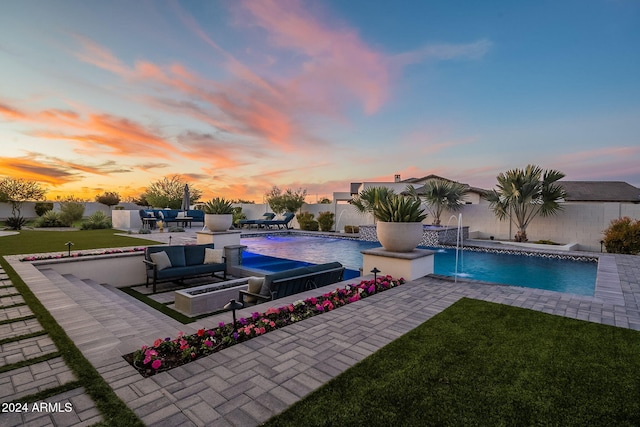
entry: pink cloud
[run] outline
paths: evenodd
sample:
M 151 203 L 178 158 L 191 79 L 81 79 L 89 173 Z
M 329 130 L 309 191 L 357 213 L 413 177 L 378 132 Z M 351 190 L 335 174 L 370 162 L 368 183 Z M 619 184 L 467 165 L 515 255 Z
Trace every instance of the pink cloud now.
M 323 22 L 317 15 L 310 12 L 297 0 L 278 1 L 269 0 L 260 2 L 244 1 L 240 3 L 253 24 L 266 30 L 270 41 L 275 47 L 292 50 L 302 55 L 299 73 L 291 79 L 298 91 L 317 94 L 329 93 L 332 97 L 339 98 L 341 93 L 346 91 L 361 101 L 366 114 L 376 113 L 388 98 L 391 80 L 386 56 L 366 45 L 360 38 L 356 31 L 344 25 L 340 27 Z

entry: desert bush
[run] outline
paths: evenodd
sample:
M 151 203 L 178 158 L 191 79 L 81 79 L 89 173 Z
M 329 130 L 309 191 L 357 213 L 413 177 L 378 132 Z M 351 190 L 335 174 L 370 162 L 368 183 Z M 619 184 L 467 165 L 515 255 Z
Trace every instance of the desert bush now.
M 84 212 L 85 208 L 83 204 L 78 202 L 72 201 L 69 201 L 60 203 L 61 219 L 65 225 L 70 226 L 76 221 L 82 219 Z
M 185 231 L 183 227 L 172 226 L 167 230 L 170 232 L 183 232 Z
M 139 228 L 138 234 L 151 234 L 151 231 L 148 229 L 141 228 L 140 230 Z
M 335 217 L 334 213 L 327 211 L 325 212 L 320 212 L 318 215 L 318 220 L 319 226 L 321 231 L 331 231 L 333 227 L 334 223 L 334 217 Z
M 318 231 L 319 227 L 319 223 L 314 218 L 314 214 L 307 212 L 303 212 L 296 215 L 296 220 L 297 218 L 301 230 L 312 231 Z
M 53 210 L 53 203 L 49 202 L 39 202 L 35 203 L 34 209 L 36 213 L 39 217 L 41 217 L 47 212 Z
M 112 223 L 110 218 L 101 211 L 97 211 L 86 220 L 82 224 L 80 228 L 84 230 L 93 229 L 107 229 L 112 227 Z
M 61 214 L 52 210 L 46 212 L 37 220 L 36 225 L 38 227 L 63 227 L 67 225 L 62 221 Z
M 608 253 L 632 254 L 636 254 L 640 253 L 640 220 L 634 220 L 628 217 L 624 217 L 614 220 L 612 220 L 609 227 L 604 232 L 604 245 Z

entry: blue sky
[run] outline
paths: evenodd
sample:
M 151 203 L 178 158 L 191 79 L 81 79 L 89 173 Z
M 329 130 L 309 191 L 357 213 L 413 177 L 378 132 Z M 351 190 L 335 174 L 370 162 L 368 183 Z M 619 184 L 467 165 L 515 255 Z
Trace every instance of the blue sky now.
M 461 1 L 275 1 L 141 2 L 27 1 L 4 4 L 0 27 L 0 175 L 36 179 L 49 189 L 49 196 L 72 194 L 89 198 L 104 191 L 117 191 L 124 195 L 139 195 L 150 182 L 176 174 L 211 196 L 260 200 L 271 186 L 306 188 L 311 195 L 330 196 L 333 191 L 347 191 L 349 182 L 391 180 L 397 172 L 405 179 L 433 173 L 478 187 L 492 188 L 498 173 L 532 163 L 565 172 L 569 180 L 623 180 L 640 187 L 640 1 L 483 2 Z

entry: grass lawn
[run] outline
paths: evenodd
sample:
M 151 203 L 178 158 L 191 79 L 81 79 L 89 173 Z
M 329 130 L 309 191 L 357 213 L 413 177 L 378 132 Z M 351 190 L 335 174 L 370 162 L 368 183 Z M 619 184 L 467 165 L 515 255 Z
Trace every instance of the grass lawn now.
M 22 230 L 20 234 L 0 237 L 0 264 L 7 273 L 10 279 L 49 336 L 55 343 L 66 363 L 74 372 L 79 381 L 21 399 L 22 402 L 32 402 L 46 398 L 75 387 L 84 387 L 96 404 L 104 419 L 103 426 L 132 426 L 143 425 L 139 419 L 117 396 L 96 370 L 77 348 L 73 342 L 23 281 L 1 256 L 8 255 L 66 251 L 65 243 L 71 240 L 74 244 L 72 250 L 77 250 L 149 245 L 158 243 L 129 237 L 116 236 L 114 230 L 58 231 L 36 231 Z
M 19 234 L 0 237 L 0 256 L 8 255 L 53 252 L 68 252 L 65 244 L 69 241 L 73 242 L 72 251 L 103 248 L 152 245 L 158 243 L 154 241 L 123 236 L 116 236 L 115 233 L 121 233 L 112 229 L 101 229 L 97 230 L 53 231 L 21 230 Z
M 533 425 L 590 426 L 640 426 L 640 332 L 565 318 L 513 307 L 468 299 L 463 299 L 435 317 L 381 349 L 266 423 L 267 426 L 424 426 L 428 425 L 493 426 Z

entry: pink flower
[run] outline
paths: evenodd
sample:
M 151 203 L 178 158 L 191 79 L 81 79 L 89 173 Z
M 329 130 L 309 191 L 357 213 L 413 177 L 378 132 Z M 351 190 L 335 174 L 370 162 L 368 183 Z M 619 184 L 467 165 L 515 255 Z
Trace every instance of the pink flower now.
M 274 321 L 272 321 L 268 324 L 272 327 L 275 327 L 276 325 Z
M 164 340 L 158 339 L 157 338 L 154 342 L 153 347 L 157 347 L 161 345 L 163 341 Z
M 154 360 L 151 366 L 152 366 L 152 368 L 156 370 L 159 369 L 162 363 L 159 359 L 155 359 L 157 360 Z
M 151 357 L 148 356 L 147 355 L 143 361 L 143 364 L 147 364 L 151 361 Z
M 207 340 L 206 342 L 205 340 L 205 345 L 208 347 L 212 347 L 213 345 L 213 343 L 211 341 Z

